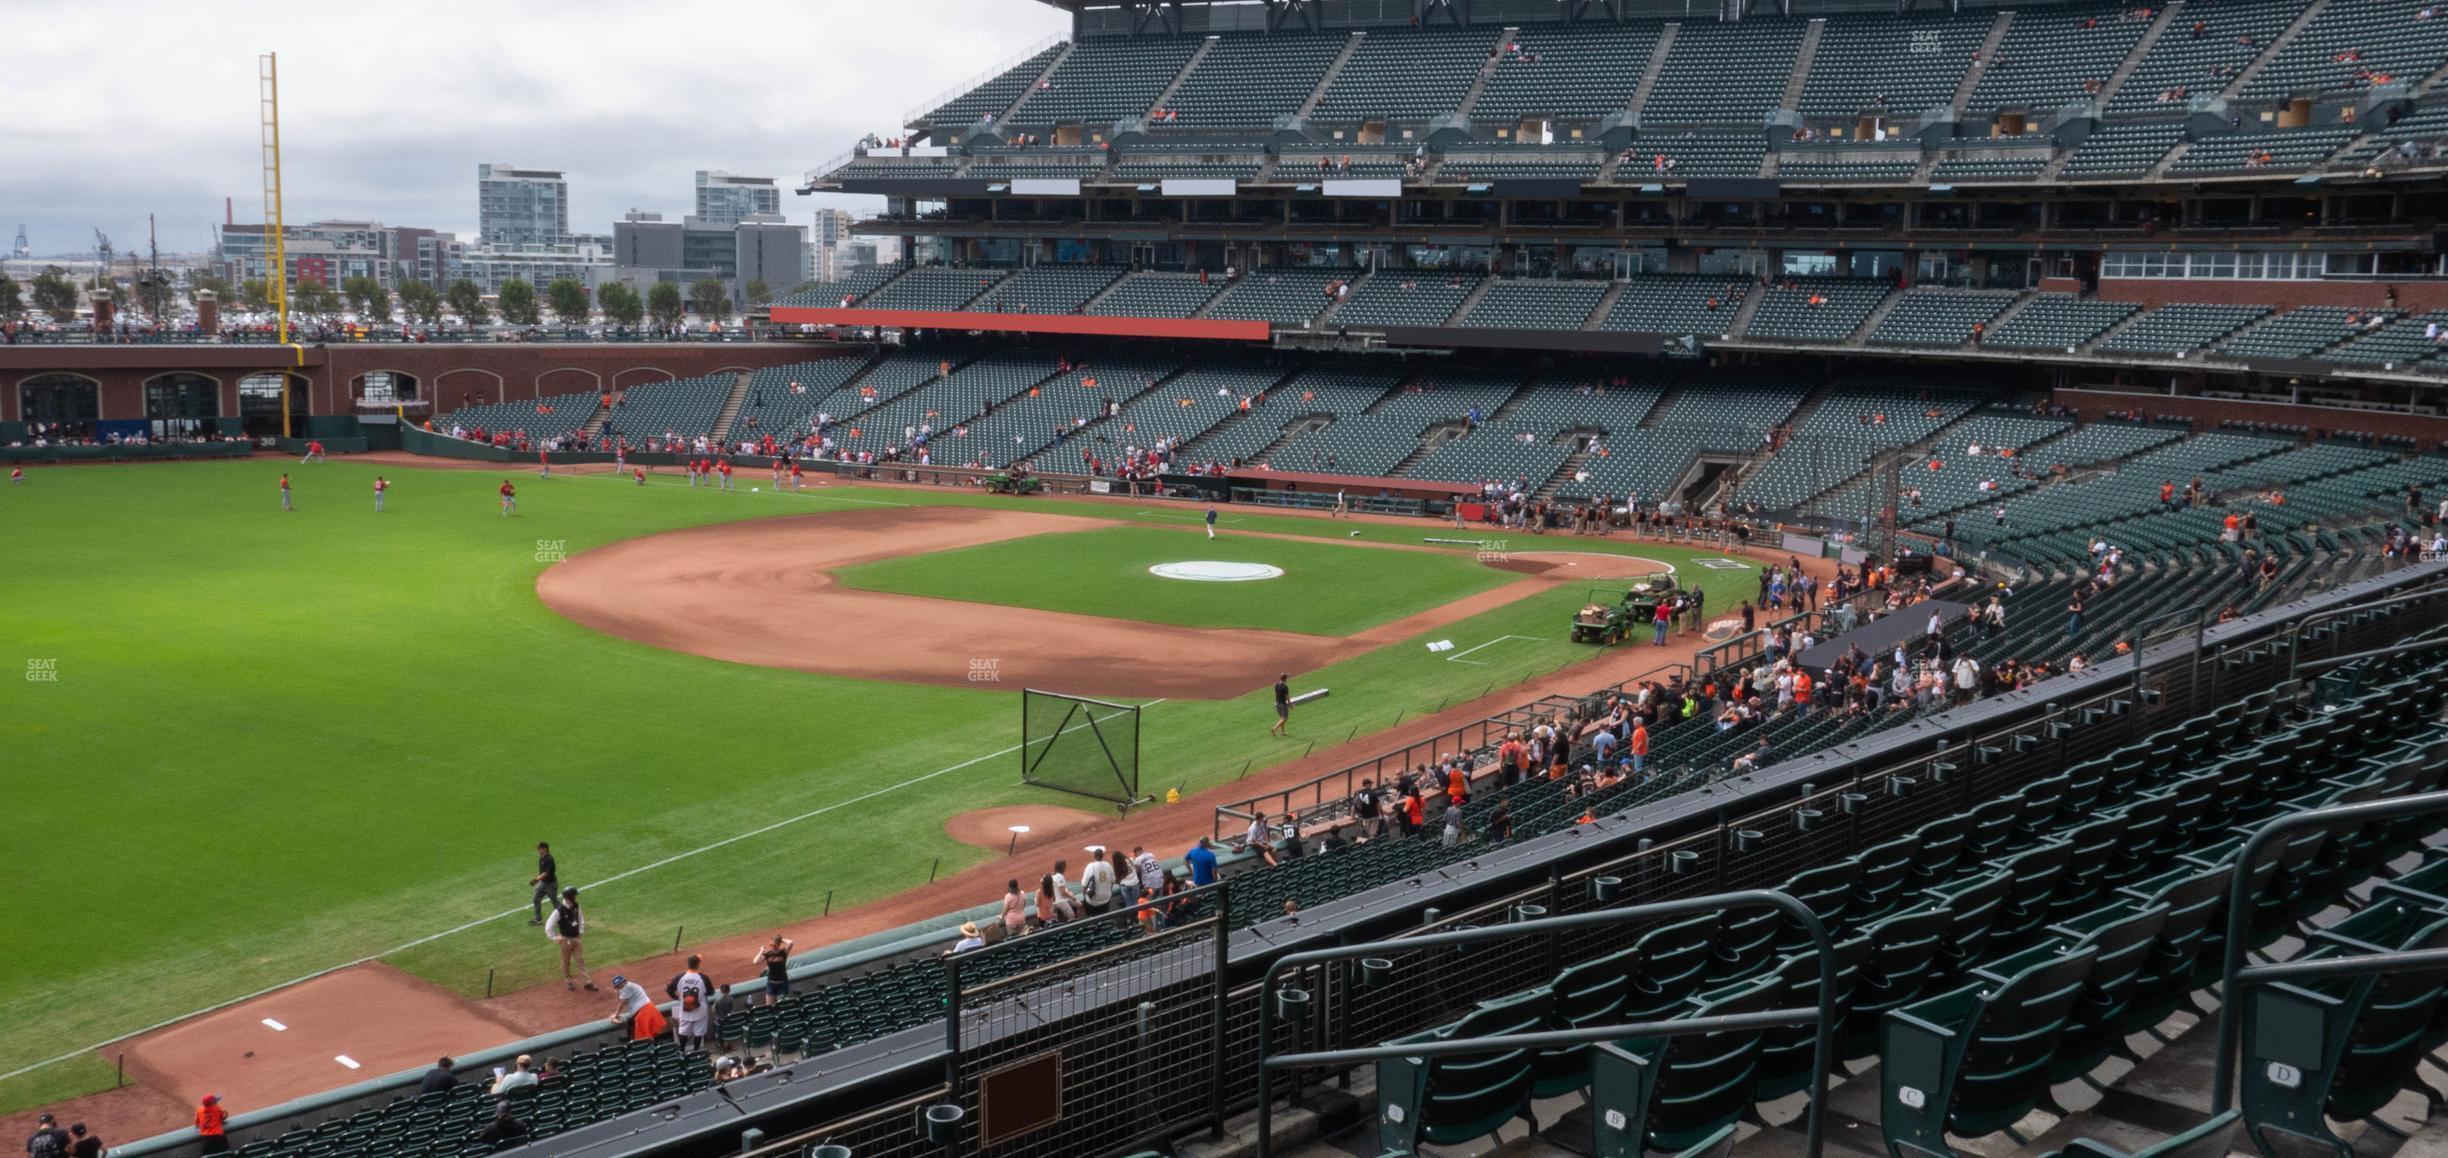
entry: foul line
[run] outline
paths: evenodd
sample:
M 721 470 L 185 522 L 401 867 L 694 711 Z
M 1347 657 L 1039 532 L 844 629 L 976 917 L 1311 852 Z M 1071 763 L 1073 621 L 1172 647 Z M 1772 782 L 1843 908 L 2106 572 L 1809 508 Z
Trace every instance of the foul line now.
M 386 949 L 253 991 L 244 995 L 123 1033 L 98 1043 L 0 1074 L 3 1082 L 196 1017 L 214 1013 L 311 980 L 412 949 L 531 910 L 531 906 L 518 906 Z M 597 888 L 782 828 L 1019 751 L 1022 746 L 1017 744 L 954 764 L 645 864 L 587 884 L 583 888 Z M 1137 705 L 1143 708 L 1167 701 L 1161 697 Z M 1081 723 L 1069 731 L 1089 726 Z
M 1506 634 L 1494 638 L 1473 647 L 1446 657 L 1446 662 L 1460 662 L 1476 666 L 1485 666 L 1488 661 L 1465 660 L 1464 656 L 1506 640 L 1519 639 L 1537 642 L 1539 637 Z

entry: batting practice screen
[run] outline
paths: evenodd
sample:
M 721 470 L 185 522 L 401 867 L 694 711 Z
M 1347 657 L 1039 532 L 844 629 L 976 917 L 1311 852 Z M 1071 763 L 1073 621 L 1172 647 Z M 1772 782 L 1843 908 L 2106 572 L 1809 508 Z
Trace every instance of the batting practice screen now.
M 1022 779 L 1025 783 L 1110 801 L 1127 807 L 1147 799 L 1140 793 L 1139 759 L 1140 707 L 1033 689 L 1023 689 Z

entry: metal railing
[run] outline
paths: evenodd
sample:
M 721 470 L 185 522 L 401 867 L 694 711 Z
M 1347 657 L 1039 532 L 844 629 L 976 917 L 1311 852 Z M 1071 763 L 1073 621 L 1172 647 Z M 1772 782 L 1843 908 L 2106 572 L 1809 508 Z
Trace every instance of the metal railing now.
M 803 179 L 802 191 L 812 190 L 825 178 L 864 153 L 864 146 L 853 146 L 825 159 L 816 166 L 807 171 Z
M 2448 811 L 2448 792 L 2434 792 L 2403 798 L 2318 808 L 2277 818 L 2253 833 L 2238 853 L 2228 899 L 2210 1113 L 2217 1116 L 2233 1107 L 2243 1010 L 2250 1008 L 2240 987 L 2334 979 L 2390 972 L 2416 972 L 2448 965 L 2448 949 L 2371 953 L 2245 966 L 2258 854 L 2280 836 L 2305 828 L 2401 818 Z
M 1068 38 L 1067 34 L 1055 33 L 1046 36 L 989 68 L 958 84 L 949 87 L 927 100 L 905 111 L 899 121 L 904 126 L 915 125 L 926 115 L 939 109 L 971 91 L 1000 76 Z M 995 110 L 998 116 L 1005 110 Z
M 1834 1065 L 1834 1004 L 1838 965 L 1831 936 L 1824 922 L 1808 906 L 1783 893 L 1749 890 L 1439 933 L 1396 940 L 1374 941 L 1290 954 L 1272 961 L 1260 981 L 1259 998 L 1256 1148 L 1260 1158 L 1272 1155 L 1272 1073 L 1299 1067 L 1338 1067 L 1393 1058 L 1450 1056 L 1591 1044 L 1637 1038 L 1673 1037 L 1809 1024 L 1814 1027 L 1814 1072 L 1807 1101 L 1805 1155 L 1815 1158 L 1822 1152 L 1826 1080 Z M 1274 1025 L 1279 1019 L 1278 997 L 1299 994 L 1291 1008 L 1306 1008 L 1308 991 L 1274 988 L 1285 971 L 1386 953 L 1469 946 L 1503 939 L 1550 936 L 1582 929 L 1747 907 L 1775 908 L 1803 928 L 1811 940 L 1819 967 L 1816 1005 L 1745 1014 L 1704 1016 L 1586 1028 L 1275 1055 L 1272 1051 Z

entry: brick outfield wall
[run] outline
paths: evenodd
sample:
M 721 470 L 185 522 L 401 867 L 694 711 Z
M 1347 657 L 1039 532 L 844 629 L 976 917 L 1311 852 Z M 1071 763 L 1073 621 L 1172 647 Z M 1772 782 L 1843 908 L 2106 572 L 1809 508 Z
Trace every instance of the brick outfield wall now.
M 419 397 L 433 403 L 429 411 L 411 411 L 411 417 L 448 413 L 481 394 L 487 402 L 511 401 L 814 361 L 837 356 L 864 357 L 864 348 L 775 343 L 437 344 L 338 345 L 308 348 L 307 364 L 292 370 L 307 381 L 308 414 L 355 415 L 354 382 L 368 372 L 387 371 L 416 377 Z M 278 370 L 291 356 L 276 348 L 217 346 L 181 351 L 174 347 L 46 346 L 0 347 L 0 421 L 22 421 L 20 382 L 51 371 L 78 374 L 99 382 L 101 417 L 108 420 L 144 418 L 144 382 L 167 372 L 200 373 L 220 383 L 222 416 L 239 416 L 238 382 L 251 374 Z
M 2448 418 L 2323 406 L 2174 395 L 2161 393 L 2058 389 L 2052 395 L 2056 404 L 2070 408 L 2084 421 L 2097 420 L 2112 411 L 2181 416 L 2191 421 L 2197 430 L 2213 430 L 2226 421 L 2236 421 L 2306 427 L 2318 431 L 2413 437 L 2429 447 L 2448 441 Z

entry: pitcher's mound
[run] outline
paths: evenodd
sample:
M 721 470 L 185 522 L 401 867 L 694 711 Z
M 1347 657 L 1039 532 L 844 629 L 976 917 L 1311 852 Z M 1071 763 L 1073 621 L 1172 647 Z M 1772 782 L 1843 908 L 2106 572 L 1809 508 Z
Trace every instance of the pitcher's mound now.
M 1072 843 L 1062 839 L 1097 827 L 1116 819 L 1111 815 L 1052 805 L 1020 805 L 978 810 L 955 815 L 946 822 L 945 829 L 951 838 L 1000 853 L 1014 847 L 1013 825 L 1027 825 L 1028 831 L 1017 834 L 1016 849 L 1020 851 Z

